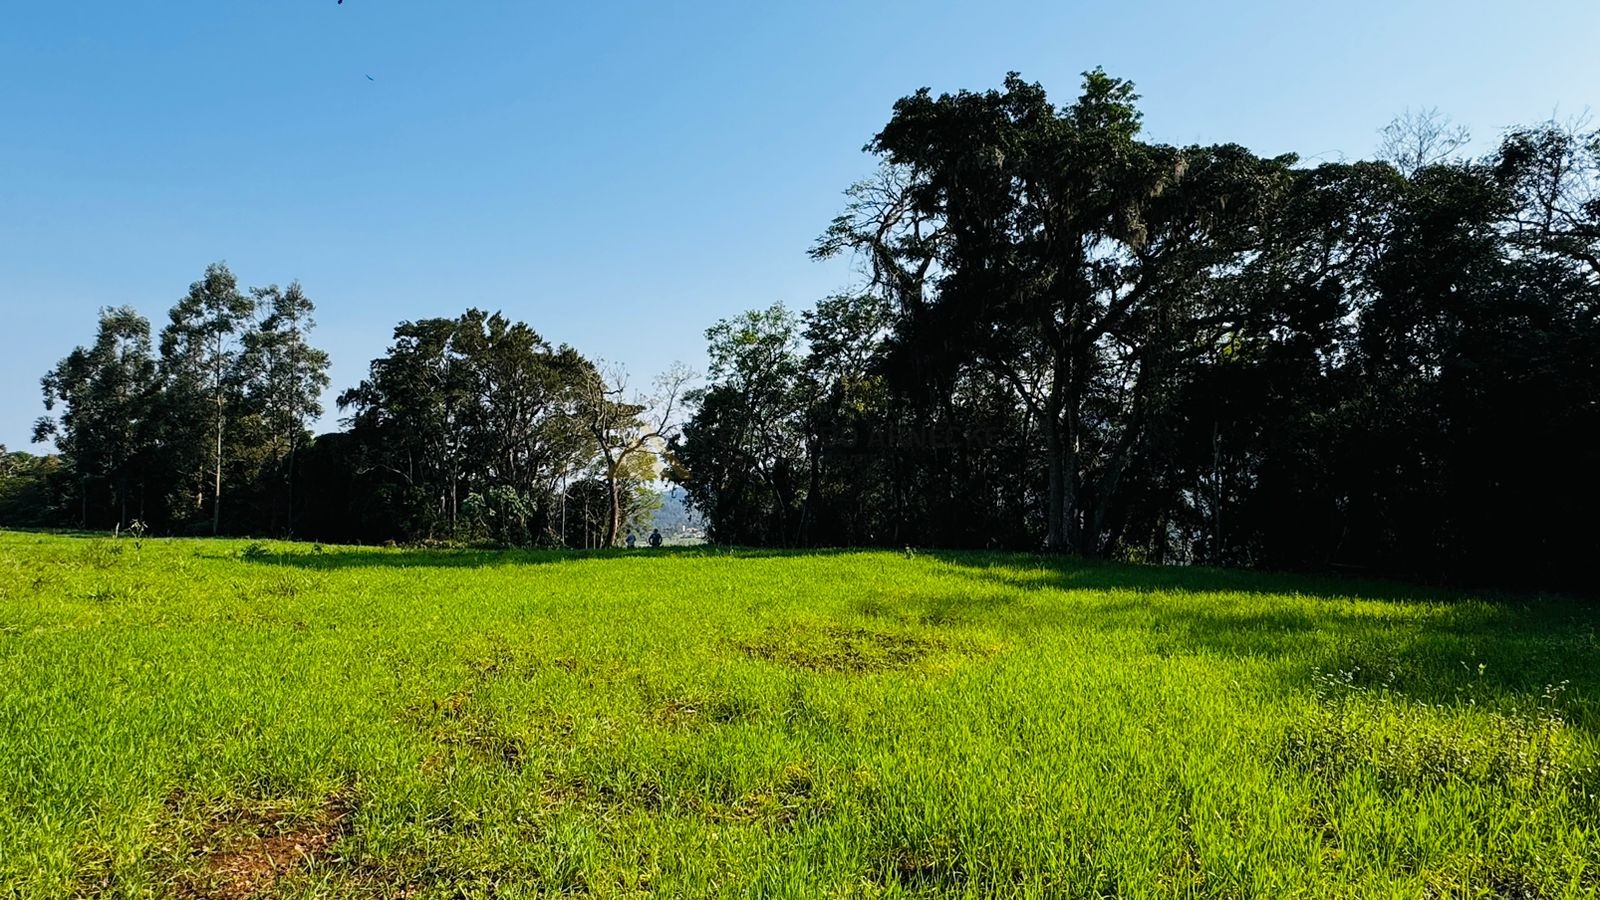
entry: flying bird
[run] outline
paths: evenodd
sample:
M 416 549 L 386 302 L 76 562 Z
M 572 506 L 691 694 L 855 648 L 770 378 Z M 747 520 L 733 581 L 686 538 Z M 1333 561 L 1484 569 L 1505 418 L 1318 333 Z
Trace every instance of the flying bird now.
M 369 74 L 366 76 L 369 81 L 375 81 L 375 78 Z

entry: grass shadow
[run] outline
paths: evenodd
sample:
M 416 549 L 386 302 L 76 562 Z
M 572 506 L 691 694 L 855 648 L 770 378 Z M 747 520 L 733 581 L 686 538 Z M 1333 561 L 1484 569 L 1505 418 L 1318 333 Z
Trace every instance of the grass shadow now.
M 317 550 L 315 545 L 296 545 L 294 550 L 269 549 L 260 553 L 230 554 L 204 554 L 203 558 L 237 560 L 257 564 L 324 570 L 374 568 L 494 568 L 608 560 L 686 558 L 754 559 L 844 554 L 857 551 L 835 550 L 761 550 L 707 546 L 682 546 L 645 549 L 601 549 L 579 550 L 542 549 L 425 548 L 325 547 Z
M 1356 579 L 1254 573 L 1196 568 L 1162 568 L 1026 556 L 1007 558 L 943 555 L 942 559 L 975 580 L 1027 592 L 1090 593 L 1086 601 L 1030 605 L 1028 625 L 1140 632 L 1153 651 L 1163 656 L 1200 652 L 1223 656 L 1285 662 L 1290 687 L 1307 688 L 1319 672 L 1345 672 L 1357 684 L 1384 685 L 1419 702 L 1450 705 L 1485 699 L 1537 704 L 1551 691 L 1561 694 L 1564 712 L 1573 724 L 1600 732 L 1600 605 L 1572 597 L 1471 592 Z

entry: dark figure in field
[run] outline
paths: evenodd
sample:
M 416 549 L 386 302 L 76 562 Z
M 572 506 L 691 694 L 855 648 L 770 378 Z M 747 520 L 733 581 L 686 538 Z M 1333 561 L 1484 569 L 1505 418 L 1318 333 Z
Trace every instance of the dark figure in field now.
M 649 543 L 652 548 L 658 548 L 662 546 L 663 539 L 658 529 L 654 529 L 649 538 Z
M 626 544 L 627 548 L 632 549 L 636 547 L 636 537 L 631 531 L 626 534 Z

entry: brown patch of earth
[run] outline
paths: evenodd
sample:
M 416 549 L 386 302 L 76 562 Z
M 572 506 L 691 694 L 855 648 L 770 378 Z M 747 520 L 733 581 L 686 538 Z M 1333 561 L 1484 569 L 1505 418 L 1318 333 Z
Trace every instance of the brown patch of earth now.
M 346 797 L 336 796 L 328 801 L 312 820 L 291 823 L 285 817 L 262 815 L 253 834 L 232 840 L 206 858 L 200 872 L 183 887 L 182 896 L 207 900 L 247 900 L 269 894 L 281 878 L 326 857 L 335 843 L 349 831 L 354 812 L 353 804 Z

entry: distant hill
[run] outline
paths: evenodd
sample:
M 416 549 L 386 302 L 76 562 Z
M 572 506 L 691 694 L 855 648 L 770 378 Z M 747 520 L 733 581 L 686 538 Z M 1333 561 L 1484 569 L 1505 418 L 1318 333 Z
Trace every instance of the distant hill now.
M 661 493 L 661 507 L 656 513 L 652 523 L 653 527 L 659 529 L 665 538 L 674 543 L 697 543 L 704 540 L 704 523 L 699 515 L 688 508 L 686 492 L 680 487 L 674 487 Z

